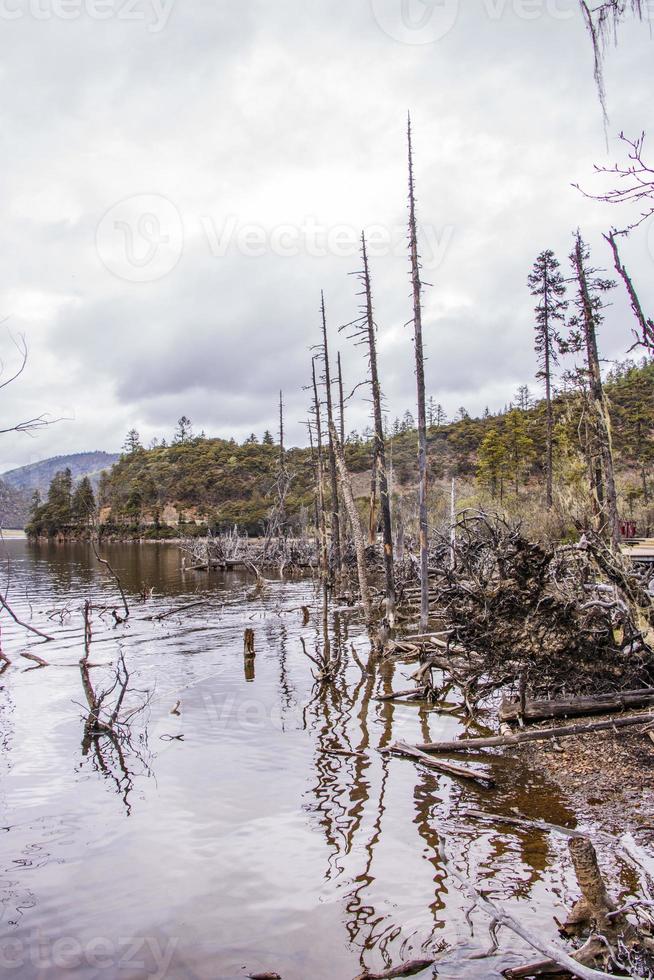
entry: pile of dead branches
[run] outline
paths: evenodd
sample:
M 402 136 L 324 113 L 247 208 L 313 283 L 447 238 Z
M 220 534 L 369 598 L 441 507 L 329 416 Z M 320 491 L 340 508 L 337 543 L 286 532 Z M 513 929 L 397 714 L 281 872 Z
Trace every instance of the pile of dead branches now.
M 637 574 L 595 539 L 584 536 L 578 545 L 551 549 L 526 539 L 519 524 L 511 524 L 500 517 L 475 512 L 465 514 L 457 523 L 454 567 L 441 567 L 436 584 L 444 619 L 458 648 L 468 651 L 470 673 L 500 685 L 513 682 L 534 697 L 552 698 L 564 694 L 595 694 L 654 685 L 654 652 L 646 637 L 653 603 Z

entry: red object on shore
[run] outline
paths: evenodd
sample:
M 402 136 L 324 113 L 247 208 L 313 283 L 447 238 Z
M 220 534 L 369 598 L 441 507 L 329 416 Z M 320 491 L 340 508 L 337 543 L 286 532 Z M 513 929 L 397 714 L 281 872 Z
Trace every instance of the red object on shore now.
M 620 533 L 623 538 L 628 539 L 635 538 L 637 533 L 637 524 L 633 521 L 626 521 L 622 520 L 624 521 L 620 521 Z

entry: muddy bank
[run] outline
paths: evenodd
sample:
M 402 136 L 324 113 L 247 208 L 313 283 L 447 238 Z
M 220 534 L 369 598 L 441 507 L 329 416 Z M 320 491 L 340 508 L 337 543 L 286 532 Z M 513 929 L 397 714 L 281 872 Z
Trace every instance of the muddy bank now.
M 524 763 L 541 770 L 559 786 L 580 820 L 617 834 L 636 833 L 641 843 L 654 842 L 654 742 L 639 727 L 637 731 L 581 735 L 557 741 L 527 743 L 514 749 L 515 755 Z M 588 718 L 589 722 L 605 720 L 607 716 Z

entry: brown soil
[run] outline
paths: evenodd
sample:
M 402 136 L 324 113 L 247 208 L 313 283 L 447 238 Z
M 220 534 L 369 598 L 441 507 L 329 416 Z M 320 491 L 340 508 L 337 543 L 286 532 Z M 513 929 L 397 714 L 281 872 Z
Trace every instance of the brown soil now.
M 572 804 L 581 822 L 590 822 L 612 832 L 637 832 L 640 843 L 654 839 L 654 834 L 642 833 L 648 828 L 654 829 L 654 744 L 648 735 L 638 729 L 637 735 L 633 732 L 612 734 L 596 733 L 552 741 L 529 743 L 519 747 L 519 752 L 535 766 L 544 770 L 561 788 Z

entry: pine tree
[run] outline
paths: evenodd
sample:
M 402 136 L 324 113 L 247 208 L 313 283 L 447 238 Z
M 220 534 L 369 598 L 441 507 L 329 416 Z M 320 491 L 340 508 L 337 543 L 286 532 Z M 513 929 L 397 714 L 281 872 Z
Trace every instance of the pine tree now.
M 515 404 L 521 411 L 526 412 L 533 408 L 534 400 L 528 385 L 521 385 L 517 390 L 515 397 Z
M 173 443 L 180 444 L 184 444 L 188 442 L 193 438 L 192 425 L 191 421 L 187 416 L 183 415 L 178 421 Z
M 96 503 L 92 485 L 89 478 L 85 476 L 79 482 L 72 496 L 71 507 L 71 514 L 73 521 L 79 525 L 88 526 L 92 521 L 95 511 Z
M 56 473 L 51 482 L 48 492 L 47 510 L 49 520 L 52 526 L 58 529 L 62 529 L 71 523 L 72 483 L 72 475 L 69 467 L 64 470 Z
M 477 480 L 487 489 L 493 497 L 499 496 L 501 501 L 503 500 L 504 482 L 507 476 L 508 468 L 508 458 L 507 447 L 503 437 L 495 426 L 487 434 L 482 442 L 478 452 Z
M 265 430 L 262 440 L 262 444 L 269 446 L 274 445 L 274 441 L 272 435 L 269 430 Z
M 545 250 L 538 257 L 528 278 L 528 284 L 533 296 L 539 298 L 536 307 L 535 346 L 540 366 L 537 377 L 544 382 L 546 401 L 546 459 L 547 507 L 551 508 L 553 504 L 553 433 L 554 429 L 552 403 L 552 368 L 558 364 L 558 352 L 560 344 L 560 337 L 556 326 L 564 319 L 567 303 L 565 299 L 565 282 L 560 270 L 559 262 L 551 250 Z
M 123 452 L 129 455 L 136 453 L 142 449 L 139 433 L 134 427 L 128 432 L 123 445 Z
M 534 444 L 528 432 L 526 415 L 518 409 L 513 409 L 506 416 L 504 420 L 504 439 L 506 447 L 510 472 L 514 482 L 516 496 L 518 495 L 521 482 L 525 480 L 529 466 L 534 457 Z
M 406 410 L 402 418 L 400 426 L 400 432 L 405 433 L 410 431 L 415 430 L 416 426 L 415 420 L 412 414 L 409 410 Z

